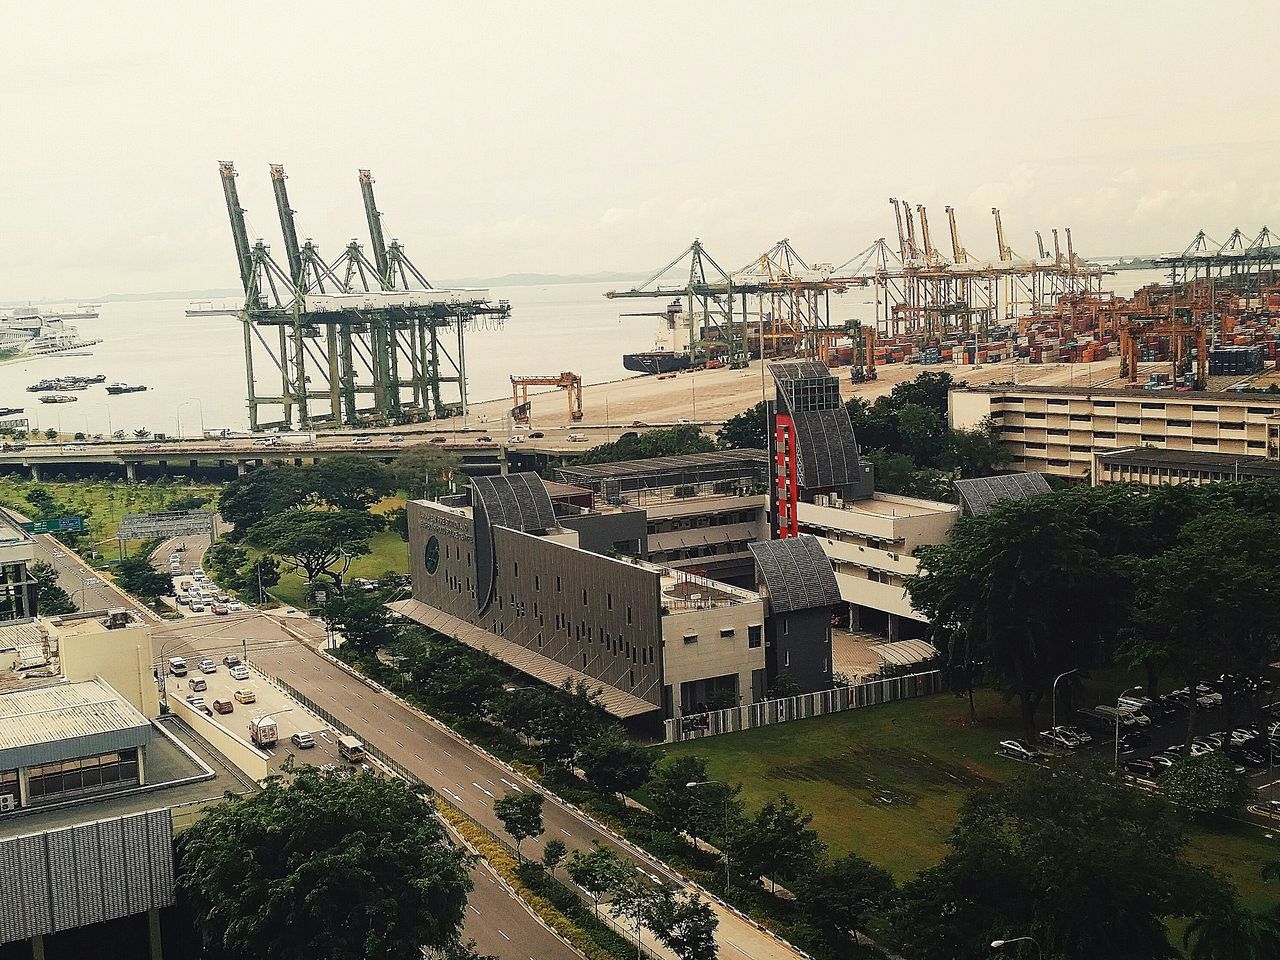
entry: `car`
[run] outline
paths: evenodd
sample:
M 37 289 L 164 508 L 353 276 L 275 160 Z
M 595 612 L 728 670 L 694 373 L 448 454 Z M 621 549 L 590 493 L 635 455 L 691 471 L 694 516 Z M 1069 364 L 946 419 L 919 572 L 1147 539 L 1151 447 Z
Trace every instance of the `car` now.
M 210 658 L 201 658 L 198 664 L 198 666 L 202 673 L 209 674 L 217 673 L 217 664 Z
M 541 431 L 534 431 L 528 434 L 529 439 L 541 439 L 545 438 L 545 433 Z
M 316 742 L 312 734 L 308 732 L 295 732 L 290 738 L 292 744 L 299 749 L 309 749 L 316 747 Z
M 1197 757 L 1206 755 L 1214 752 L 1215 748 L 1207 742 L 1201 739 L 1197 739 L 1192 741 L 1189 752 L 1191 757 Z
M 215 699 L 213 702 L 213 708 L 216 713 L 223 715 L 232 713 L 234 710 L 234 705 L 230 700 L 222 699 Z
M 520 435 L 514 435 L 509 438 L 508 442 L 514 444 L 521 444 L 525 442 L 525 438 Z
M 1077 726 L 1071 725 L 1061 725 L 1059 729 L 1075 737 L 1083 744 L 1091 743 L 1094 740 L 1091 734 Z
M 581 442 L 587 442 L 588 438 L 586 435 L 577 433 L 569 433 L 566 439 L 570 442 L 578 443 Z
M 83 583 L 87 586 L 97 586 L 102 584 L 101 579 L 96 577 L 85 577 Z
M 201 600 L 193 599 L 190 604 L 190 611 L 200 613 L 205 612 L 206 606 Z
M 180 605 L 188 605 L 190 602 L 190 598 L 184 593 L 179 593 L 175 595 L 175 602 Z
M 618 440 L 631 439 L 638 439 L 639 435 L 638 431 L 626 431 L 619 434 Z
M 1252 767 L 1256 768 L 1268 766 L 1269 760 L 1267 753 L 1251 747 L 1237 747 L 1226 750 L 1229 758 L 1247 767 Z
M 393 435 L 388 438 L 388 442 L 393 443 L 402 443 L 404 439 L 402 435 Z
M 226 604 L 229 612 L 242 612 L 245 608 L 244 604 L 238 601 L 232 601 Z
M 1251 742 L 1259 737 L 1259 731 L 1249 728 L 1238 728 L 1230 732 L 1229 738 L 1231 746 L 1242 746 Z
M 1150 744 L 1150 737 L 1145 731 L 1139 730 L 1133 730 L 1121 735 L 1119 742 L 1122 750 L 1129 752 Z
M 1160 773 L 1163 768 L 1152 760 L 1148 759 L 1131 759 L 1124 762 L 1123 766 L 1126 771 L 1136 776 L 1152 779 Z
M 60 558 L 64 558 L 66 555 L 64 551 L 58 550 L 51 551 L 51 556 L 56 559 Z
M 215 615 L 224 616 L 229 613 L 228 607 L 222 603 L 214 603 L 212 607 L 212 611 Z
M 434 444 L 444 444 L 448 442 L 447 438 L 440 436 L 432 436 L 428 442 Z
M 351 443 L 353 446 L 358 445 L 370 445 L 372 442 L 372 438 L 366 437 L 357 437 L 352 439 Z
M 242 681 L 250 678 L 251 674 L 248 667 L 242 664 L 230 668 L 229 672 L 233 679 Z
M 485 443 L 492 442 L 493 438 L 487 435 L 482 435 L 484 436 L 477 437 L 474 442 L 479 443 Z
M 1059 726 L 1039 733 L 1040 739 L 1052 745 L 1071 750 L 1079 749 L 1084 744 L 1079 738 L 1068 732 L 1067 727 Z
M 1229 732 L 1223 731 L 1214 731 L 1200 737 L 1216 747 L 1216 749 L 1220 749 L 1230 740 L 1230 736 Z
M 185 700 L 192 706 L 198 709 L 205 705 L 204 697 L 192 695 L 186 697 Z
M 240 665 L 242 661 L 239 656 L 232 654 L 226 654 L 223 659 L 223 664 L 228 667 L 234 667 Z
M 257 699 L 255 691 L 250 688 L 239 688 L 234 691 L 233 695 L 235 700 L 242 704 L 250 704 L 255 703 Z
M 1149 759 L 1151 762 L 1162 768 L 1168 768 L 1174 765 L 1180 758 L 1167 752 L 1152 755 Z
M 1280 800 L 1268 800 L 1257 803 L 1254 809 L 1265 815 L 1276 819 L 1280 819 Z
M 336 764 L 331 763 L 321 764 L 319 768 L 322 773 L 329 774 L 335 774 L 339 769 Z
M 194 677 L 189 682 L 189 688 L 194 692 L 203 692 L 207 690 L 207 682 L 201 677 Z
M 693 423 L 689 418 L 680 418 L 678 421 L 679 424 L 686 425 Z
M 1033 762 L 1042 758 L 1042 754 L 1024 741 L 1019 739 L 1012 739 L 999 742 L 999 753 L 1009 758 L 1023 762 Z

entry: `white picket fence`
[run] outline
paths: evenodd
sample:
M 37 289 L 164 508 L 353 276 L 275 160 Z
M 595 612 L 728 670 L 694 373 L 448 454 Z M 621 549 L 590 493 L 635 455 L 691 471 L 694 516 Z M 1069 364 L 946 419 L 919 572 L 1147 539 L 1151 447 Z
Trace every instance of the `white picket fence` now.
M 686 716 L 665 721 L 665 742 L 673 743 L 734 732 L 800 719 L 845 711 L 935 693 L 942 689 L 941 671 L 931 671 L 886 678 L 869 678 L 857 684 Z

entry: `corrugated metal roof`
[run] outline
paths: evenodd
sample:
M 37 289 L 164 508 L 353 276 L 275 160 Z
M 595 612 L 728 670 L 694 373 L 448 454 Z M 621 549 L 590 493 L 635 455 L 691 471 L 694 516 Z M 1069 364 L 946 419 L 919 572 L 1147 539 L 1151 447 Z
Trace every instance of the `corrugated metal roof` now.
M 490 525 L 507 527 L 521 531 L 543 530 L 556 526 L 554 509 L 541 477 L 535 473 L 526 472 L 497 476 L 482 476 L 471 479 L 472 493 L 482 504 Z
M 138 710 L 101 679 L 70 683 L 58 683 L 0 694 L 0 769 L 11 769 L 142 746 L 150 742 L 152 731 L 149 723 Z
M 987 515 L 998 503 L 1029 498 L 1051 491 L 1046 479 L 1041 473 L 1017 473 L 955 481 L 955 486 L 965 512 L 971 516 Z
M 543 656 L 519 644 L 506 640 L 489 631 L 443 612 L 428 604 L 415 600 L 404 600 L 388 604 L 389 608 L 415 621 L 486 653 L 543 682 L 559 688 L 566 680 L 583 681 L 593 690 L 600 689 L 599 703 L 608 713 L 623 719 L 656 711 L 659 706 L 605 683 L 601 680 Z
M 803 534 L 795 537 L 750 543 L 749 547 L 760 569 L 769 592 L 769 604 L 773 611 L 783 613 L 837 604 L 841 599 L 831 562 L 814 536 Z
M 879 657 L 882 663 L 898 666 L 908 666 L 925 662 L 938 658 L 940 654 L 936 647 L 922 640 L 908 640 L 872 645 L 870 649 Z
M 0 624 L 0 651 L 10 651 L 33 645 L 39 646 L 43 645 L 44 639 L 43 633 L 36 621 L 27 621 L 20 623 Z

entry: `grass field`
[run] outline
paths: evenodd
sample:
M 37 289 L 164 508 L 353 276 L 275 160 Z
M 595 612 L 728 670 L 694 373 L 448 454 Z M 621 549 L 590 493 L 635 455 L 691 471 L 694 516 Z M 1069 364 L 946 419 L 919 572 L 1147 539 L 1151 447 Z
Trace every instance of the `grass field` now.
M 813 815 L 813 826 L 835 853 L 854 852 L 888 870 L 900 881 L 937 862 L 947 851 L 945 841 L 966 795 L 976 787 L 1013 777 L 1023 767 L 994 753 L 998 740 L 1021 734 L 1016 705 L 986 690 L 977 696 L 978 724 L 971 725 L 967 699 L 944 694 L 663 747 L 664 754 L 694 754 L 706 758 L 711 777 L 742 784 L 744 799 L 753 810 L 783 791 Z M 1191 827 L 1190 859 L 1210 865 L 1236 885 L 1245 901 L 1255 908 L 1274 906 L 1280 898 L 1280 885 L 1261 882 L 1261 865 L 1280 856 L 1280 837 L 1269 842 L 1259 827 L 1234 823 L 1228 827 Z
M 145 484 L 103 480 L 84 480 L 72 482 L 35 482 L 13 477 L 0 477 L 0 503 L 27 515 L 39 512 L 27 496 L 38 486 L 47 491 L 57 503 L 65 507 L 65 515 L 85 517 L 89 528 L 89 538 L 100 551 L 114 548 L 114 540 L 121 518 L 128 513 L 161 512 L 180 499 L 193 495 L 215 498 L 220 487 L 208 484 L 181 484 L 177 483 Z

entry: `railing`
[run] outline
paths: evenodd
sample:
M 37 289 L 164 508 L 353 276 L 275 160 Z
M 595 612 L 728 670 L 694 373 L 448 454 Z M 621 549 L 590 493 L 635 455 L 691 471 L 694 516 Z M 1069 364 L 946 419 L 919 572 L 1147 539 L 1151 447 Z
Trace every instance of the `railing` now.
M 679 742 L 750 729 L 936 693 L 942 689 L 941 671 L 934 670 L 896 677 L 871 679 L 857 684 L 681 717 L 665 721 L 665 743 Z

